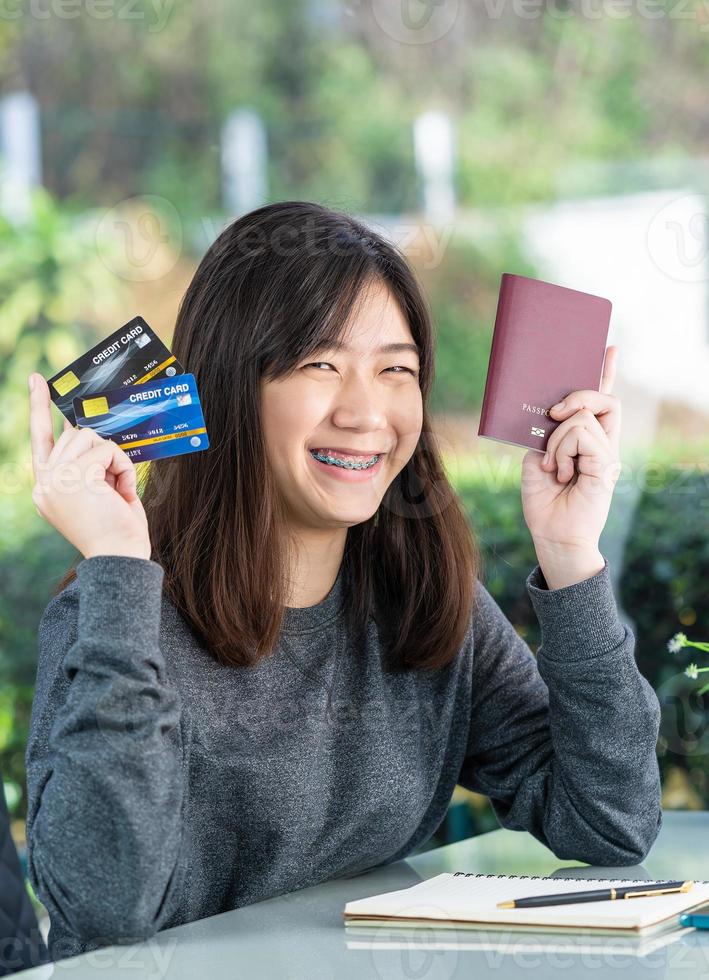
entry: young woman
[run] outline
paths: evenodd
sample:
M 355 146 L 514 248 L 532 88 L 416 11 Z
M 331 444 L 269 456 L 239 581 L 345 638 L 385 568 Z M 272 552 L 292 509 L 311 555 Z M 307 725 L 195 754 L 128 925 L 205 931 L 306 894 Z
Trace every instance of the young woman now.
M 140 499 L 134 466 L 121 448 L 91 431 L 69 427 L 53 442 L 48 387 L 41 375 L 31 375 L 31 426 L 37 510 L 84 556 L 48 604 L 39 627 L 39 662 L 28 752 L 30 879 L 51 918 L 50 951 L 55 959 L 104 944 L 147 937 L 158 930 L 403 858 L 430 838 L 443 819 L 456 783 L 489 796 L 503 827 L 529 831 L 561 858 L 611 865 L 634 864 L 645 857 L 661 826 L 659 772 L 655 753 L 660 704 L 634 661 L 634 637 L 618 617 L 606 562 L 597 548 L 617 475 L 620 405 L 610 393 L 616 351 L 610 348 L 601 391 L 571 392 L 549 443 L 549 464 L 530 450 L 523 459 L 523 510 L 540 561 L 525 580 L 544 638 L 535 658 L 482 583 L 480 553 L 458 499 L 447 480 L 427 414 L 434 367 L 433 327 L 421 289 L 401 253 L 354 219 L 313 204 L 294 202 L 266 206 L 232 223 L 208 249 L 183 299 L 174 332 L 173 353 L 197 379 L 210 439 L 209 450 L 153 463 Z

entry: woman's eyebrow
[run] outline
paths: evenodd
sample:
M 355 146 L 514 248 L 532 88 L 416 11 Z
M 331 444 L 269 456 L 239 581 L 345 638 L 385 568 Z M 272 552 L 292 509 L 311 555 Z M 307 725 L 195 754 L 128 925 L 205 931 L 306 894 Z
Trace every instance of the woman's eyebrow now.
M 418 356 L 419 352 L 417 345 L 410 343 L 399 342 L 397 343 L 391 343 L 383 345 L 376 349 L 375 353 L 396 353 L 410 351 L 414 353 Z M 350 346 L 340 340 L 335 340 L 319 346 L 316 350 L 323 351 L 339 350 L 346 351 L 351 351 Z

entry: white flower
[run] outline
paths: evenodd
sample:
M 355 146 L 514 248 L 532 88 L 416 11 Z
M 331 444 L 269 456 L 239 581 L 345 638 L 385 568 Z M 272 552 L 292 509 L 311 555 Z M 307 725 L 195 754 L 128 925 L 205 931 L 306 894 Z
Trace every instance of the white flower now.
M 667 646 L 670 653 L 676 653 L 687 643 L 687 638 L 685 634 L 681 632 L 678 632 L 669 640 Z
M 687 677 L 693 680 L 696 680 L 698 676 L 698 666 L 694 663 L 690 663 L 684 672 Z

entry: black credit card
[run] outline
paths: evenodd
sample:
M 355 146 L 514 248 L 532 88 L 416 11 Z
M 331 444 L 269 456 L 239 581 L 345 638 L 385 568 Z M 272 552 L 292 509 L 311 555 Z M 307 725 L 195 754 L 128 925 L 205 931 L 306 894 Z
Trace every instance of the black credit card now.
M 141 316 L 136 317 L 101 341 L 62 370 L 49 379 L 48 384 L 52 401 L 72 425 L 77 425 L 73 402 L 75 398 L 97 394 L 126 385 L 139 384 L 155 379 L 168 378 L 184 374 L 185 370 L 153 330 Z

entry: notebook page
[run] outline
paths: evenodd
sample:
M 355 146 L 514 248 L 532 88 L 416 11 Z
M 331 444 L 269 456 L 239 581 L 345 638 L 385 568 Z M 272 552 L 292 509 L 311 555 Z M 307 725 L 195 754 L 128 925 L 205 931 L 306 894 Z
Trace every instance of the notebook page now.
M 347 903 L 344 916 L 390 916 L 421 919 L 579 927 L 590 926 L 625 929 L 638 929 L 661 921 L 709 901 L 709 882 L 695 882 L 689 892 L 646 898 L 559 905 L 533 909 L 497 909 L 497 903 L 527 896 L 570 892 L 614 886 L 636 885 L 640 887 L 654 882 L 626 879 L 600 880 L 533 877 L 455 875 L 451 873 L 443 873 L 412 887 Z
M 616 931 L 616 935 L 565 934 L 541 931 L 534 934 L 514 932 L 496 932 L 484 926 L 472 927 L 481 931 L 471 932 L 471 926 L 428 924 L 424 931 L 397 921 L 396 923 L 378 922 L 375 927 L 364 924 L 346 924 L 345 931 L 347 949 L 392 950 L 447 950 L 490 951 L 505 955 L 520 953 L 545 954 L 564 954 L 592 956 L 615 955 L 644 957 L 678 942 L 694 930 L 690 928 L 667 927 L 661 935 L 648 938 Z

